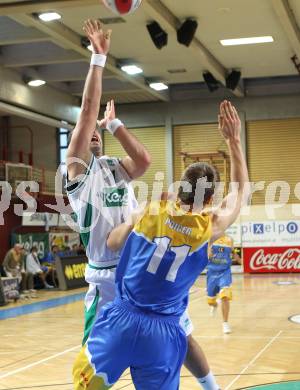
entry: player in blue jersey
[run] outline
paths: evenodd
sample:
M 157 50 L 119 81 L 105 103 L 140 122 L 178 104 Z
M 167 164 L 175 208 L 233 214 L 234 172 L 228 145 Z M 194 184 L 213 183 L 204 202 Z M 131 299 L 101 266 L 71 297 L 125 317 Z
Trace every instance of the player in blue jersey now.
M 217 298 L 221 299 L 223 322 L 223 332 L 226 334 L 231 333 L 231 328 L 228 322 L 230 306 L 230 302 L 232 299 L 232 292 L 231 288 L 232 280 L 232 275 L 231 270 L 233 250 L 233 242 L 232 238 L 226 235 L 224 235 L 215 241 L 211 247 L 208 265 L 207 268 L 207 289 L 208 303 L 211 307 L 211 312 L 213 316 L 218 306 Z M 236 257 L 240 264 L 240 259 L 236 256 Z
M 212 200 L 217 178 L 216 170 L 207 163 L 197 163 L 190 166 L 182 177 L 176 201 L 163 201 L 150 203 L 140 220 L 132 226 L 123 224 L 113 230 L 108 239 L 107 245 L 112 249 L 122 246 L 127 237 L 116 274 L 117 296 L 114 302 L 105 306 L 102 310 L 85 345 L 81 350 L 75 362 L 73 370 L 75 389 L 101 390 L 110 388 L 120 377 L 126 369 L 130 368 L 135 388 L 139 390 L 175 390 L 179 389 L 180 370 L 186 356 L 187 338 L 179 323 L 180 317 L 187 308 L 190 288 L 208 263 L 208 253 L 210 246 L 235 220 L 240 210 L 248 180 L 247 168 L 240 140 L 241 123 L 236 110 L 229 102 L 225 101 L 220 106 L 219 127 L 228 145 L 231 161 L 231 180 L 239 184 L 238 189 L 229 193 L 220 206 L 213 210 L 209 207 Z

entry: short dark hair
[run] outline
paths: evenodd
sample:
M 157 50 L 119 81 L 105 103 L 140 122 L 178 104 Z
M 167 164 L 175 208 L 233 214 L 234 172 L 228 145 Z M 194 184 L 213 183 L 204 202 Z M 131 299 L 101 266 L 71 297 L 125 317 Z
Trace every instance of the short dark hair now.
M 36 246 L 32 246 L 31 251 L 32 252 L 36 251 L 37 253 L 38 249 Z
M 197 199 L 195 199 L 196 194 L 196 190 L 201 191 L 201 182 L 200 185 L 200 189 L 198 183 L 199 179 L 206 178 L 207 182 L 211 183 L 211 188 L 203 188 L 203 197 L 201 201 L 204 205 L 208 203 L 212 197 L 215 190 L 216 184 L 219 180 L 219 175 L 217 170 L 211 165 L 207 163 L 203 162 L 196 162 L 198 163 L 191 164 L 185 171 L 181 179 L 182 186 L 181 184 L 178 191 L 178 197 L 184 204 L 192 206 L 195 203 L 197 203 Z M 192 190 L 190 191 L 186 191 L 185 183 L 191 184 Z

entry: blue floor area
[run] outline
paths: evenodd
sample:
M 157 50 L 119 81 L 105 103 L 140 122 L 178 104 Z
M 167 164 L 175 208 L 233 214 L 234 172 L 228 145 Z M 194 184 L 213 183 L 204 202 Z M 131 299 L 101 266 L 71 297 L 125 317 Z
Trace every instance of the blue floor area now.
M 17 307 L 4 309 L 0 310 L 0 320 L 17 317 L 19 316 L 33 313 L 46 310 L 52 308 L 83 300 L 85 296 L 85 293 L 76 293 L 78 294 L 68 295 L 68 296 L 51 299 L 35 303 L 27 304 L 23 306 L 19 306 Z
M 243 389 L 245 390 L 289 390 L 299 390 L 300 388 L 300 382 L 298 381 L 291 381 L 289 382 L 284 382 L 276 383 L 265 385 L 256 386 L 248 388 Z

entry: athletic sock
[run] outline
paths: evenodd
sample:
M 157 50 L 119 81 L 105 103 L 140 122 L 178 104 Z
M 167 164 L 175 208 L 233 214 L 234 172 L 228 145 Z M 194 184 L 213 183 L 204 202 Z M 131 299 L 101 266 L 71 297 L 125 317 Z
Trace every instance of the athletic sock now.
M 215 378 L 212 372 L 210 371 L 207 376 L 200 378 L 197 379 L 198 381 L 201 385 L 204 390 L 220 390 L 220 388 L 216 382 Z

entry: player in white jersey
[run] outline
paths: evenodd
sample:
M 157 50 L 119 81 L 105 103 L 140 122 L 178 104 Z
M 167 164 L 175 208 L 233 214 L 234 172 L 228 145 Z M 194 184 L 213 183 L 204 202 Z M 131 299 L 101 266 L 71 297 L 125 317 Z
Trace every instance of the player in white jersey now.
M 115 296 L 115 269 L 119 259 L 119 253 L 109 251 L 106 245 L 106 241 L 109 234 L 114 227 L 122 223 L 136 206 L 136 202 L 130 181 L 142 175 L 150 165 L 150 156 L 143 145 L 128 131 L 120 120 L 116 119 L 113 101 L 108 102 L 104 118 L 98 125 L 107 129 L 112 135 L 116 137 L 128 154 L 123 160 L 102 156 L 102 143 L 100 135 L 95 129 L 100 105 L 103 69 L 110 44 L 110 32 L 103 34 L 99 22 L 89 20 L 85 25 L 85 31 L 92 44 L 93 50 L 91 65 L 86 82 L 82 102 L 81 112 L 76 126 L 72 134 L 67 155 L 68 181 L 67 191 L 70 203 L 76 215 L 89 262 L 86 271 L 86 280 L 89 284 L 89 289 L 85 299 L 85 322 L 83 343 L 85 342 L 93 325 L 97 313 L 104 304 L 113 300 Z M 203 388 L 211 390 L 218 389 L 213 376 L 209 370 L 208 364 L 202 351 L 194 339 L 190 336 L 193 328 L 190 320 L 186 313 L 181 320 L 181 324 L 189 339 L 186 366 L 200 382 Z
M 112 253 L 106 246 L 106 239 L 113 227 L 123 222 L 125 217 L 136 207 L 136 201 L 130 181 L 142 175 L 150 165 L 150 156 L 143 145 L 128 131 L 120 120 L 116 119 L 113 101 L 109 102 L 103 119 L 99 125 L 108 129 L 118 140 L 129 155 L 121 160 L 102 155 L 102 142 L 100 134 L 95 130 L 99 111 L 102 88 L 102 74 L 110 44 L 110 31 L 103 33 L 99 22 L 89 20 L 85 24 L 85 31 L 93 47 L 93 52 L 90 69 L 87 78 L 83 95 L 81 111 L 75 128 L 72 133 L 67 154 L 68 180 L 67 190 L 70 203 L 75 213 L 85 247 L 89 263 L 86 269 L 86 280 L 89 284 L 89 289 L 85 301 L 85 318 L 84 341 L 86 340 L 100 306 L 114 299 L 114 290 L 115 268 L 119 259 L 119 253 Z

